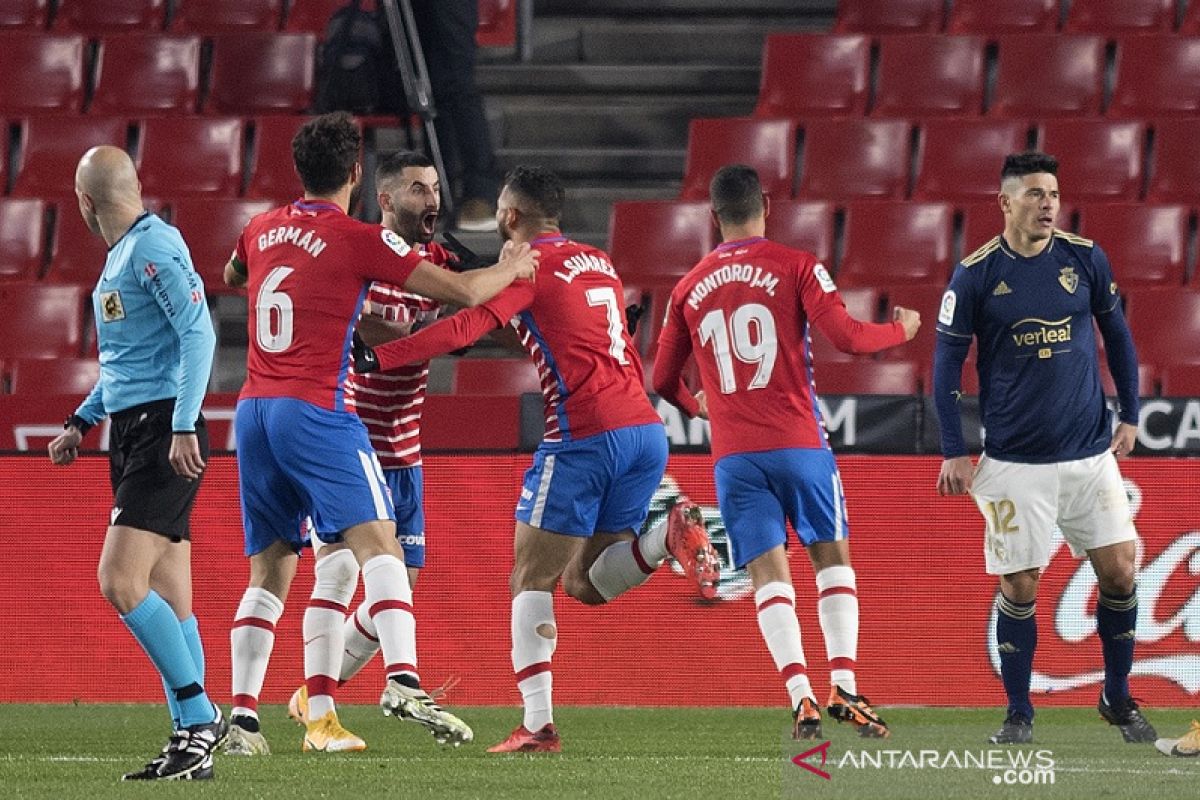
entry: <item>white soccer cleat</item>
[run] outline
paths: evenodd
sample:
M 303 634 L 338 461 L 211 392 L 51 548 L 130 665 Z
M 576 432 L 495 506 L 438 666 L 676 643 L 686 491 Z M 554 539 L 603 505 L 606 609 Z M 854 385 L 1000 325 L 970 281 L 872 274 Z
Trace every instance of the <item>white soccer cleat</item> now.
M 380 706 L 386 716 L 393 716 L 414 721 L 428 729 L 439 744 L 451 744 L 457 748 L 461 743 L 473 741 L 473 731 L 466 723 L 451 713 L 439 707 L 424 690 L 411 688 L 389 679 L 380 700 Z
M 266 739 L 261 732 L 251 732 L 237 725 L 231 725 L 224 746 L 224 754 L 234 756 L 261 756 L 270 754 L 270 749 Z

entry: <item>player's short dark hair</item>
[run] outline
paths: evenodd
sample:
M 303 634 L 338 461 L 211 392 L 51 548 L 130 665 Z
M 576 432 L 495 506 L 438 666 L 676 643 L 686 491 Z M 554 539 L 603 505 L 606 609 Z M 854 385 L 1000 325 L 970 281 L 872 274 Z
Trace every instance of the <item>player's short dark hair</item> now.
M 380 157 L 375 173 L 376 186 L 382 184 L 385 180 L 397 176 L 404 170 L 408 168 L 426 168 L 435 166 L 433 161 L 422 152 L 411 150 L 399 150 L 387 154 Z
M 359 130 L 352 117 L 344 112 L 335 112 L 320 116 L 304 124 L 292 139 L 292 148 L 295 167 L 305 191 L 317 195 L 329 195 L 341 188 L 350 180 L 354 164 L 358 161 L 362 140 Z
M 528 203 L 524 210 L 538 214 L 544 219 L 556 222 L 560 219 L 565 201 L 565 185 L 560 177 L 548 169 L 538 166 L 521 165 L 514 168 L 505 176 L 503 185 Z
M 721 167 L 710 181 L 710 200 L 712 208 L 721 224 L 743 224 L 764 212 L 762 188 L 757 172 L 751 167 L 740 163 Z
M 1054 156 L 1038 151 L 1026 151 L 1020 153 L 1010 154 L 1005 158 L 1001 172 L 1001 181 L 1011 177 L 1021 177 L 1032 174 L 1043 173 L 1057 175 L 1058 161 Z

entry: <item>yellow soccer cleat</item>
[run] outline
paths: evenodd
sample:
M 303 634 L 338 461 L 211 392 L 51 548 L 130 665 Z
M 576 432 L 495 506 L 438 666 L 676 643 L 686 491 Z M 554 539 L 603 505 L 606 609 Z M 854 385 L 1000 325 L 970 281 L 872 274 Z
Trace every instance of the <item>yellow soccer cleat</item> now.
M 1192 720 L 1190 730 L 1183 736 L 1177 739 L 1160 738 L 1156 742 L 1156 748 L 1165 755 L 1179 757 L 1200 757 L 1200 721 Z
M 308 722 L 308 700 L 307 689 L 305 685 L 301 685 L 292 695 L 289 700 L 287 708 L 289 717 L 304 727 Z
M 366 744 L 364 740 L 345 729 L 339 722 L 336 711 L 330 711 L 318 719 L 307 723 L 302 747 L 302 751 L 335 752 L 349 752 L 366 750 Z

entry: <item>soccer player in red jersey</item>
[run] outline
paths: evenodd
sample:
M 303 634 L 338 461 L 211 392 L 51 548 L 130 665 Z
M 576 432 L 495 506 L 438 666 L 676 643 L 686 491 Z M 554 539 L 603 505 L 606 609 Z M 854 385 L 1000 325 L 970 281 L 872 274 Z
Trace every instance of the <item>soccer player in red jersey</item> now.
M 496 213 L 501 233 L 510 242 L 528 242 L 540 255 L 537 283 L 514 284 L 489 303 L 443 320 L 416 335 L 381 345 L 374 351 L 381 368 L 417 361 L 466 345 L 499 326 L 511 325 L 539 371 L 544 396 L 546 431 L 525 481 L 516 510 L 515 561 L 512 577 L 512 662 L 524 703 L 524 722 L 490 752 L 557 752 L 562 744 L 553 722 L 550 666 L 557 639 L 552 594 L 560 578 L 567 593 L 587 604 L 602 604 L 645 582 L 667 555 L 667 526 L 658 526 L 638 537 L 652 496 L 661 481 L 668 455 L 663 423 L 644 392 L 641 361 L 626 331 L 622 284 L 605 252 L 567 239 L 558 227 L 565 194 L 561 180 L 551 172 L 535 167 L 517 167 L 505 178 Z
M 232 630 L 234 711 L 232 738 L 243 737 L 263 746 L 255 708 L 279 617 L 303 542 L 302 522 L 307 516 L 317 537 L 327 544 L 345 542 L 360 565 L 367 601 L 384 652 L 388 681 L 380 703 L 385 713 L 418 721 L 440 741 L 458 743 L 472 739 L 470 727 L 432 702 L 417 679 L 412 593 L 395 533 L 394 513 L 387 486 L 361 420 L 345 406 L 344 383 L 349 367 L 352 335 L 371 281 L 382 280 L 430 298 L 471 306 L 488 300 L 515 279 L 533 277 L 537 259 L 526 247 L 507 247 L 498 266 L 465 274 L 452 273 L 424 260 L 392 231 L 347 217 L 352 191 L 359 181 L 361 136 L 350 116 L 340 113 L 321 116 L 303 125 L 292 142 L 295 166 L 304 188 L 304 198 L 250 220 L 224 273 L 228 283 L 247 286 L 250 305 L 248 376 L 239 398 L 235 422 L 246 551 L 250 559 L 250 584 L 239 607 Z M 305 750 L 339 749 L 348 736 L 332 710 L 307 724 Z M 328 676 L 309 685 L 309 695 L 331 695 L 337 679 Z
M 819 616 L 831 670 L 830 715 L 853 723 L 863 737 L 886 737 L 889 730 L 855 686 L 858 616 L 855 576 L 850 562 L 847 519 L 840 478 L 817 404 L 809 342 L 809 325 L 814 325 L 845 353 L 870 353 L 911 340 L 921 323 L 916 311 L 897 308 L 893 323 L 864 323 L 850 317 L 826 268 L 812 255 L 764 239 L 768 201 L 753 168 L 733 164 L 718 170 L 710 185 L 712 213 L 721 231 L 722 243 L 691 270 L 673 290 L 658 347 L 653 384 L 657 393 L 690 415 L 709 418 L 718 500 L 736 567 L 748 569 L 753 584 L 760 630 L 789 690 L 797 739 L 820 736 L 820 712 L 808 677 L 795 606 L 795 592 L 785 549 L 787 521 L 792 523 L 813 564 L 819 596 Z M 703 389 L 694 396 L 681 380 L 685 363 L 694 353 Z

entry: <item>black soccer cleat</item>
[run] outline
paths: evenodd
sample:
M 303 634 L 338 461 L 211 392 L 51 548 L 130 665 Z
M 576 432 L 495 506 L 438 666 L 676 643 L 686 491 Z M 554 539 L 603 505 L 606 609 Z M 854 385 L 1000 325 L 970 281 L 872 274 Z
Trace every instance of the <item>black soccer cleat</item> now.
M 1102 691 L 1097 707 L 1102 718 L 1110 724 L 1118 727 L 1126 743 L 1152 743 L 1158 738 L 1157 733 L 1141 712 L 1137 701 L 1130 696 L 1110 705 Z
M 218 708 L 215 722 L 190 726 L 175 732 L 170 739 L 165 759 L 158 769 L 158 780 L 192 780 L 213 778 L 213 754 L 227 737 L 229 724 Z
M 987 740 L 992 744 L 1028 744 L 1033 742 L 1032 729 L 1032 720 L 1021 713 L 1009 713 L 1001 728 Z
M 158 771 L 160 767 L 165 761 L 170 745 L 169 741 L 163 748 L 157 756 L 149 761 L 144 767 L 139 770 L 126 773 L 122 776 L 121 781 L 127 781 L 155 780 L 159 778 Z

